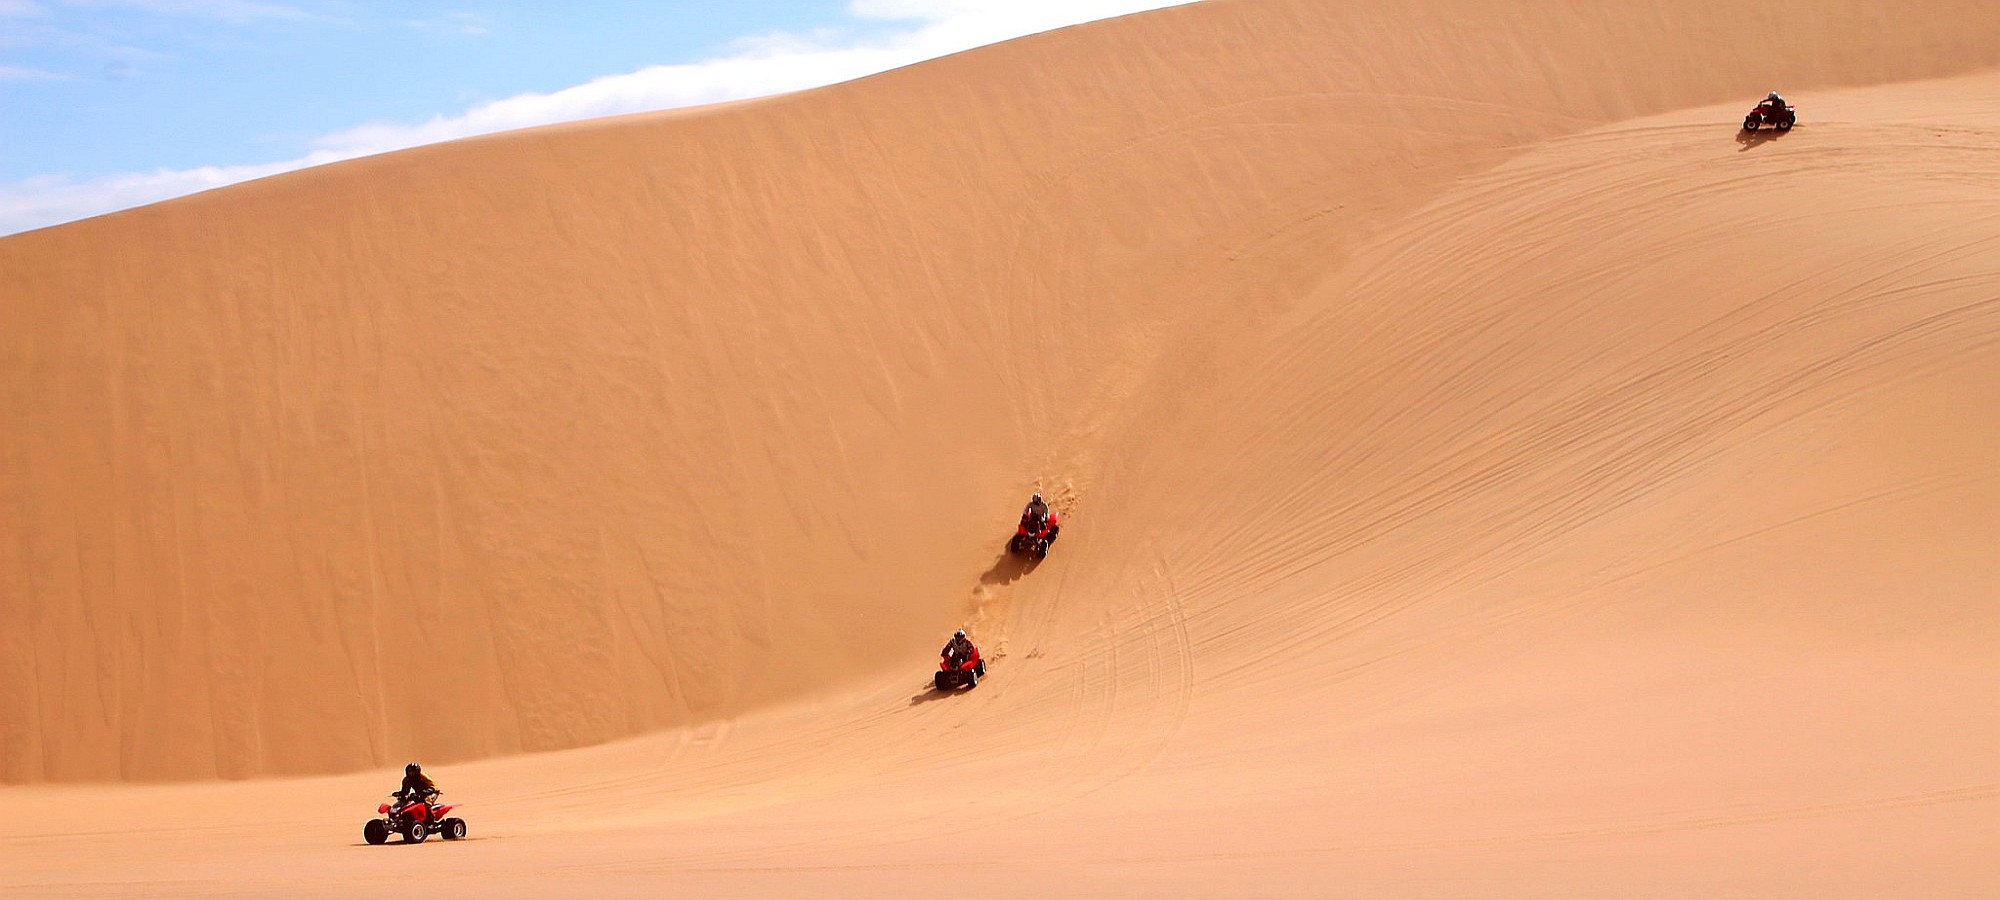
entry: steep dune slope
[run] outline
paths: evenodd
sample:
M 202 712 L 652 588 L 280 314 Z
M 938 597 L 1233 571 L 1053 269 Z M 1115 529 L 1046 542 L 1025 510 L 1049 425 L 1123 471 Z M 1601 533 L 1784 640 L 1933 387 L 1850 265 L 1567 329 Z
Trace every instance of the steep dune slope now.
M 919 667 L 813 702 L 602 747 L 445 768 L 483 837 L 444 853 L 381 853 L 351 846 L 353 815 L 381 777 L 154 787 L 14 787 L 0 797 L 0 850 L 22 861 L 4 887 L 100 894 L 235 890 L 344 895 L 422 873 L 487 896 L 674 891 L 707 896 L 906 894 L 961 876 L 985 890 L 1072 896 L 1985 896 L 2000 880 L 1991 850 L 2000 804 L 1995 538 L 2000 258 L 1992 239 L 2000 188 L 1984 158 L 2000 150 L 1992 76 L 1816 95 L 1814 127 L 1772 142 L 1731 141 L 1730 105 L 1634 121 L 1551 143 L 1462 182 L 1355 248 L 1270 329 L 1211 345 L 1231 366 L 1174 365 L 1135 395 L 1140 425 L 1110 443 L 1077 532 L 1036 572 L 983 585 L 1005 660 L 975 693 L 940 699 L 922 690 Z M 260 805 L 284 797 L 272 821 L 216 823 L 207 811 Z
M 1025 636 L 1110 614 L 1149 591 L 1150 522 L 1184 516 L 1173 498 L 1127 487 L 1118 513 L 1092 507 L 1096 479 L 1153 477 L 1135 462 L 1163 432 L 1243 434 L 1167 413 L 1213 351 L 1312 313 L 1314 292 L 1362 237 L 1524 144 L 1613 118 L 1787 86 L 1907 78 L 1993 64 L 1991 9 L 1979 3 L 1912 18 L 1875 2 L 1810 7 L 1675 4 L 1648 12 L 1463 3 L 1323 4 L 1218 2 L 1038 37 L 830 89 L 701 113 L 638 117 L 475 140 L 330 167 L 2 241 L 0 591 L 5 593 L 2 773 L 7 781 L 226 777 L 344 770 L 416 754 L 446 760 L 592 743 L 828 690 L 920 658 L 939 630 L 968 614 L 996 631 L 1010 627 L 1007 585 L 974 585 L 1020 491 L 1041 482 L 1105 521 L 1102 545 L 1126 548 L 1076 577 L 1094 599 L 1019 624 Z M 1201 510 L 1235 539 L 1188 538 L 1232 557 L 1303 566 L 1305 549 L 1255 502 L 1230 511 Z M 1239 458 L 1217 441 L 1156 474 L 1166 487 Z M 1744 55 L 1730 35 L 1782 21 L 1789 39 Z M 1283 476 L 1269 490 L 1324 504 L 1344 489 Z M 1382 470 L 1383 478 L 1452 479 L 1450 457 Z M 1301 410 L 1261 400 L 1242 414 L 1282 423 Z M 1396 433 L 1408 441 L 1464 425 L 1434 418 Z M 1217 565 L 1202 590 L 1255 576 Z

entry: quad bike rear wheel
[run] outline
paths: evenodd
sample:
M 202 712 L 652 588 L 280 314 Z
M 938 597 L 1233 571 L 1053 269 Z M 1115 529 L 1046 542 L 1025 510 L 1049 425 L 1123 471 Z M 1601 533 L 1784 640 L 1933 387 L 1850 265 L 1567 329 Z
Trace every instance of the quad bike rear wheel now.
M 429 836 L 429 827 L 423 822 L 411 822 L 404 827 L 402 834 L 406 843 L 422 843 Z
M 364 840 L 371 845 L 379 845 L 385 843 L 389 833 L 386 825 L 381 819 L 371 819 L 364 826 Z
M 1796 121 L 1792 119 L 1781 119 L 1773 126 L 1779 131 L 1790 131 Z
M 1761 123 L 1759 117 L 1753 114 L 1745 117 L 1743 124 L 1743 130 L 1753 132 L 1758 130 Z
M 440 824 L 440 835 L 443 839 L 451 841 L 461 840 L 466 836 L 467 826 L 463 819 L 453 817 L 445 820 Z

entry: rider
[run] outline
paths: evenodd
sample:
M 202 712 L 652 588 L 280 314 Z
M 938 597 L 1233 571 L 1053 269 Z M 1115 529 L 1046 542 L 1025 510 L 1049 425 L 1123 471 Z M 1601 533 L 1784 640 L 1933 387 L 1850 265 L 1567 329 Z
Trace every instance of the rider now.
M 1049 507 L 1040 493 L 1034 493 L 1023 512 L 1023 523 L 1029 525 L 1031 531 L 1038 530 L 1049 515 Z
M 954 661 L 970 659 L 976 649 L 963 630 L 961 629 L 956 631 L 951 639 L 943 648 L 941 655 Z
M 393 794 L 398 800 L 396 806 L 398 810 L 412 803 L 425 802 L 440 793 L 434 782 L 427 776 L 422 774 L 419 764 L 413 762 L 406 764 L 405 773 L 400 789 Z

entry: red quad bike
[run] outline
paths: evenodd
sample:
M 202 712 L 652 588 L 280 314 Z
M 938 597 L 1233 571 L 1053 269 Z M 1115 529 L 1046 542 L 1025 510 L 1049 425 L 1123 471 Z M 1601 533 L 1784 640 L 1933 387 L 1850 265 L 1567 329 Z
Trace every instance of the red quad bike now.
M 1035 559 L 1045 559 L 1050 546 L 1057 537 L 1060 529 L 1059 514 L 1052 510 L 1039 522 L 1033 521 L 1030 517 L 1024 516 L 1017 527 L 1017 532 L 1008 545 L 1011 553 L 1032 555 Z
M 464 819 L 446 815 L 456 806 L 419 802 L 413 802 L 398 810 L 391 804 L 385 803 L 378 807 L 379 818 L 369 820 L 364 827 L 364 838 L 369 845 L 384 844 L 392 831 L 401 834 L 405 843 L 420 843 L 434 833 L 447 840 L 459 840 L 466 836 L 467 828 Z
M 950 691 L 961 687 L 968 688 L 975 687 L 980 679 L 986 674 L 984 662 L 976 646 L 968 657 L 946 656 L 941 660 L 940 671 L 934 674 L 934 686 L 939 691 Z
M 1752 132 L 1757 131 L 1761 125 L 1769 125 L 1781 132 L 1790 131 L 1796 123 L 1796 106 L 1787 104 L 1781 110 L 1774 106 L 1759 103 L 1744 119 L 1742 130 Z

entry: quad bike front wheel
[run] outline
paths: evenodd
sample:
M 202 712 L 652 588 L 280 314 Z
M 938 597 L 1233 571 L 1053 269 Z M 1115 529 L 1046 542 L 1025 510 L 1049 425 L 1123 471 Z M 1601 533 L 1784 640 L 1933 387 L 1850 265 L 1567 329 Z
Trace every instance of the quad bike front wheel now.
M 949 690 L 950 686 L 947 673 L 943 671 L 934 672 L 934 688 L 940 692 Z
M 364 840 L 371 845 L 379 845 L 385 843 L 389 832 L 385 823 L 379 819 L 371 819 L 364 826 Z
M 444 820 L 440 825 L 440 835 L 444 840 L 454 841 L 463 839 L 467 832 L 467 826 L 463 819 L 454 817 Z
M 403 834 L 406 843 L 422 843 L 429 835 L 429 827 L 423 822 L 411 822 L 404 827 Z

